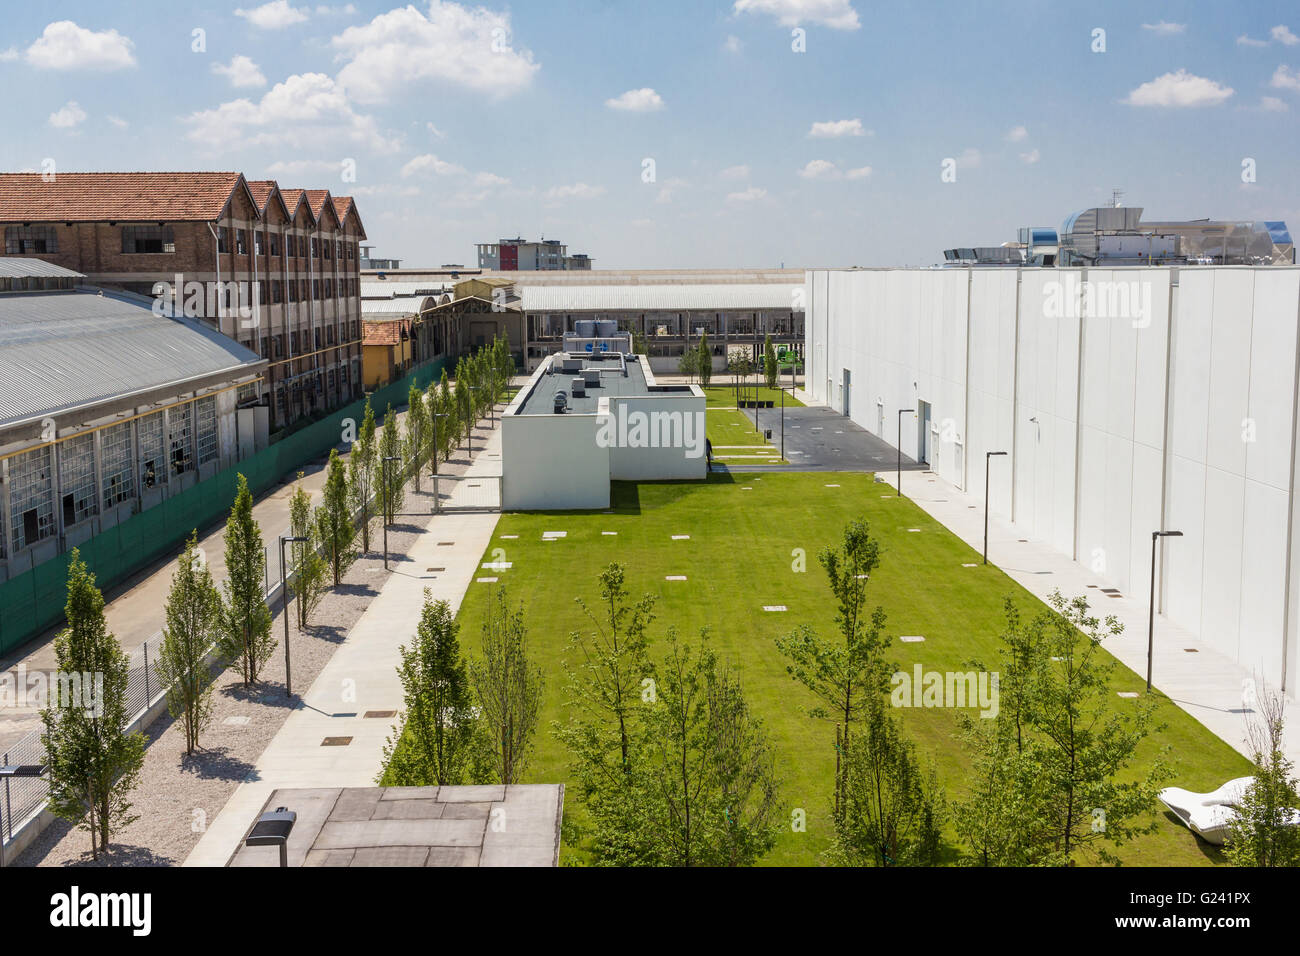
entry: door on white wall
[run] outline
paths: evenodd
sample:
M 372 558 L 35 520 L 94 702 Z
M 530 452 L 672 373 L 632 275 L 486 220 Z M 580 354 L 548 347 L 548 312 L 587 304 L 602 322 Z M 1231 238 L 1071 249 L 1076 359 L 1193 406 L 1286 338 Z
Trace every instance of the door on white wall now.
M 842 369 L 842 414 L 846 417 L 850 416 L 850 391 L 851 379 L 850 370 L 846 369 Z
M 931 412 L 931 404 L 926 401 L 918 401 L 918 424 L 917 449 L 918 463 L 929 464 L 932 459 L 932 435 L 930 426 Z

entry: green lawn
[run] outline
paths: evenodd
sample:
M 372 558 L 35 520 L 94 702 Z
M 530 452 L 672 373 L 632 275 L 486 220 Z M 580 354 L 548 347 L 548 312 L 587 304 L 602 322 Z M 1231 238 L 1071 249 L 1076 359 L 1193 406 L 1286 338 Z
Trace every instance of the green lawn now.
M 703 389 L 706 396 L 706 408 L 735 408 L 737 404 L 737 391 L 730 385 L 712 385 Z M 742 386 L 739 393 L 742 399 L 754 399 L 774 402 L 774 407 L 779 407 L 781 403 L 781 394 L 779 389 L 770 389 L 764 386 Z M 795 399 L 787 389 L 784 400 L 786 407 L 804 407 L 802 403 Z
M 460 612 L 462 647 L 475 654 L 489 587 L 506 586 L 512 602 L 525 602 L 531 651 L 548 678 L 543 720 L 528 778 L 536 783 L 567 780 L 568 757 L 551 735 L 550 722 L 562 719 L 560 659 L 566 635 L 585 624 L 573 598 L 597 599 L 597 571 L 612 560 L 626 565 L 631 593 L 651 592 L 659 597 L 652 652 L 658 657 L 664 628 L 670 623 L 691 638 L 708 625 L 718 652 L 739 665 L 750 704 L 763 719 L 780 755 L 783 806 L 807 811 L 807 833 L 784 831 L 767 863 L 815 866 L 827 843 L 830 825 L 828 805 L 834 758 L 832 725 L 806 716 L 813 698 L 789 676 L 772 639 L 804 620 L 830 635 L 834 608 L 815 554 L 823 546 L 837 544 L 842 526 L 854 517 L 866 517 L 880 543 L 882 558 L 867 593 L 887 611 L 889 635 L 925 635 L 925 643 L 892 643 L 891 658 L 907 671 L 918 661 L 928 670 L 963 670 L 972 657 L 994 664 L 1007 594 L 1027 609 L 1041 605 L 994 566 L 962 567 L 979 560 L 978 554 L 908 501 L 886 496 L 870 475 L 771 472 L 763 475 L 714 476 L 706 483 L 615 483 L 613 513 L 515 513 L 503 515 L 488 550 L 502 548 L 513 567 L 499 574 L 502 585 L 472 584 Z M 1143 760 L 1166 746 L 1176 769 L 1173 784 L 1202 792 L 1251 771 L 1246 760 L 1163 697 L 1158 718 L 1168 729 L 1143 743 Z M 950 799 L 963 797 L 966 760 L 954 739 L 955 715 L 950 709 L 913 709 L 899 711 L 923 758 L 933 756 Z M 1129 865 L 1200 865 L 1221 861 L 1219 854 L 1161 813 L 1159 832 L 1117 851 Z M 1144 681 L 1121 665 L 1113 689 L 1142 691 Z M 807 552 L 807 573 L 792 571 L 793 549 Z M 569 790 L 566 813 L 581 813 L 576 792 Z M 542 531 L 567 531 L 564 539 L 543 544 Z M 763 612 L 763 605 L 786 605 L 786 613 Z M 665 581 L 668 574 L 687 574 L 686 582 Z M 671 540 L 672 534 L 690 534 L 690 540 Z M 1133 704 L 1114 697 L 1116 709 Z

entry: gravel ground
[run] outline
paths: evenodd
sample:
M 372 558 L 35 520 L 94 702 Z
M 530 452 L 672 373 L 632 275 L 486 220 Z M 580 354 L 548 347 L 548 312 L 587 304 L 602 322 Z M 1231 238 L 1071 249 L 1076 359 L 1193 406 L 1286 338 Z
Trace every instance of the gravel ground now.
M 191 756 L 184 755 L 184 729 L 166 713 L 146 730 L 147 750 L 139 782 L 131 796 L 138 819 L 115 833 L 109 850 L 92 861 L 89 834 L 60 819 L 46 829 L 13 865 L 22 866 L 180 866 L 197 843 L 207 821 L 213 821 L 288 717 L 290 708 L 284 692 L 283 619 L 276 613 L 272 629 L 278 645 L 255 687 L 245 690 L 234 667 L 224 671 L 215 680 L 211 722 L 200 737 L 201 749 Z M 294 686 L 308 688 L 382 586 L 388 574 L 383 569 L 381 524 L 376 521 L 371 538 L 372 551 L 360 557 L 347 572 L 341 586 L 326 593 L 314 617 L 318 624 L 300 632 L 291 616 L 290 633 Z M 408 488 L 403 509 L 388 534 L 390 553 L 405 554 L 431 523 L 432 489 L 426 475 L 419 495 Z M 439 463 L 440 474 L 462 474 L 469 465 L 463 446 L 449 462 Z M 490 431 L 481 426 L 475 430 L 475 458 Z

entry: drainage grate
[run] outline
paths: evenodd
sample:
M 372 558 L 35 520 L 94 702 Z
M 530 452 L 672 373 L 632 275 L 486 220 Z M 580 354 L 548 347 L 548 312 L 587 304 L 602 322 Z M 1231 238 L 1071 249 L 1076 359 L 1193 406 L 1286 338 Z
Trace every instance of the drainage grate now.
M 327 737 L 323 739 L 321 746 L 325 747 L 344 746 L 349 746 L 354 737 L 348 736 L 340 736 L 338 737 Z
M 451 541 L 440 541 L 436 546 L 454 546 L 455 542 Z
M 1184 648 L 1184 651 L 1188 653 L 1199 653 L 1199 649 L 1195 648 Z
M 429 567 L 425 570 L 428 572 L 445 572 L 445 567 Z
M 368 719 L 388 719 L 396 716 L 396 710 L 372 710 L 364 713 L 363 718 Z

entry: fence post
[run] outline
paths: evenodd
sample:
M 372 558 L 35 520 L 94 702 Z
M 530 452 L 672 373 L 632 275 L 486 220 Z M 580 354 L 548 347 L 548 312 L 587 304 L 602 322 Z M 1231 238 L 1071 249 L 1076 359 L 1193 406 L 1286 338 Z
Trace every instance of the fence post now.
M 9 786 L 9 780 L 6 776 L 5 783 L 5 798 L 6 796 L 5 819 L 6 825 L 8 829 L 9 841 L 12 842 L 12 815 Z M 9 765 L 9 754 L 6 752 L 3 759 L 5 765 Z
M 145 694 L 144 705 L 142 709 L 142 713 L 147 712 L 150 702 L 150 687 L 149 672 L 148 649 L 148 640 L 143 645 L 145 688 Z

